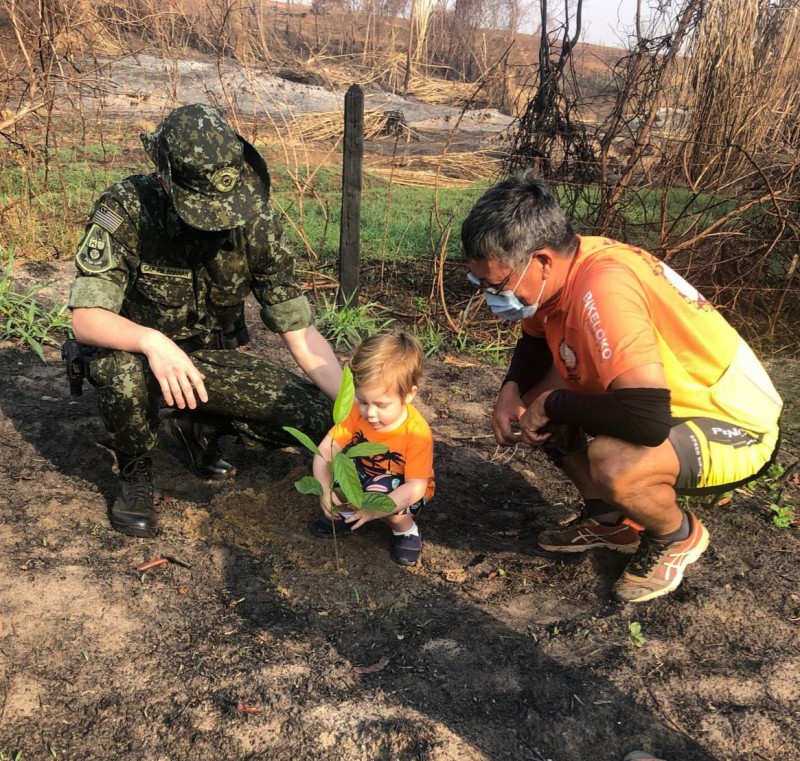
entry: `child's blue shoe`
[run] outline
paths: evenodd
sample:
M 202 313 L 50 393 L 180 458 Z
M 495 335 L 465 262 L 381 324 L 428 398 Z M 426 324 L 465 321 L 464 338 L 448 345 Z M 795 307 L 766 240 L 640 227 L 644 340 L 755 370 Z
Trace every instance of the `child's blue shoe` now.
M 393 535 L 391 541 L 390 558 L 396 563 L 403 566 L 415 566 L 421 553 L 422 540 L 420 535 Z
M 342 538 L 354 535 L 360 533 L 363 527 L 356 530 L 351 529 L 351 524 L 346 523 L 343 519 L 339 518 L 332 521 L 326 518 L 322 518 L 311 523 L 310 528 L 311 532 L 317 537 L 329 539 L 333 537 L 335 527 L 336 538 Z

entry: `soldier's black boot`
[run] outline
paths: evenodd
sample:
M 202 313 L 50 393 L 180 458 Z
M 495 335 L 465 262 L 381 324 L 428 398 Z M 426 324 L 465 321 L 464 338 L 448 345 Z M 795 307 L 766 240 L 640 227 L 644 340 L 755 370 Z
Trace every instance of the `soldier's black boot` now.
M 147 454 L 134 457 L 127 457 L 117 452 L 120 475 L 121 492 L 112 506 L 110 512 L 110 521 L 113 528 L 117 531 L 130 536 L 150 538 L 158 532 L 154 507 L 154 488 L 152 458 Z
M 167 429 L 174 438 L 186 448 L 193 472 L 201 478 L 209 480 L 224 480 L 235 474 L 235 467 L 221 457 L 219 441 L 223 434 L 220 428 L 203 422 L 199 422 L 192 413 L 176 412 L 166 419 Z

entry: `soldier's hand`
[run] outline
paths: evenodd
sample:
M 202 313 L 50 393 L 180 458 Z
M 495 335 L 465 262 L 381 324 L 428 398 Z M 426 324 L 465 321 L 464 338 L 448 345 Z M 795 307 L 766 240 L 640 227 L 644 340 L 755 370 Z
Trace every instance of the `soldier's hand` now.
M 153 331 L 154 335 L 149 336 L 143 347 L 151 369 L 160 385 L 166 404 L 182 409 L 186 408 L 195 409 L 199 401 L 208 402 L 208 395 L 204 385 L 204 377 L 196 368 L 187 354 L 170 339 L 157 331 Z

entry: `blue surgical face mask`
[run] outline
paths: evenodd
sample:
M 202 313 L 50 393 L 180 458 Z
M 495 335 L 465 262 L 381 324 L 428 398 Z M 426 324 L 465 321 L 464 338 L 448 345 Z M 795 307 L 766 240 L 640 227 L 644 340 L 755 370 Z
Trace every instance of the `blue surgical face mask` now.
M 528 262 L 514 289 L 498 291 L 481 287 L 480 281 L 472 272 L 468 272 L 467 276 L 470 282 L 479 287 L 483 291 L 486 304 L 495 316 L 510 321 L 518 321 L 533 316 L 540 305 L 540 301 L 547 281 L 543 279 L 542 286 L 534 304 L 530 305 L 523 304 L 515 295 L 516 288 L 523 279 L 533 257 Z

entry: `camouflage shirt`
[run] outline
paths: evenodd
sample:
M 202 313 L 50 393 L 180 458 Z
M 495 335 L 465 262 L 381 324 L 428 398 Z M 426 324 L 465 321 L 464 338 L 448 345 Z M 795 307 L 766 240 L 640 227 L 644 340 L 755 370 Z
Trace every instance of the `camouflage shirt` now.
M 175 339 L 206 335 L 229 327 L 241 313 L 246 295 L 252 292 L 260 305 L 262 319 L 270 330 L 283 333 L 311 325 L 311 310 L 293 270 L 295 261 L 284 240 L 279 222 L 268 205 L 245 225 L 219 233 L 201 233 L 181 222 L 155 174 L 131 176 L 108 189 L 96 202 L 76 257 L 78 273 L 72 286 L 69 301 L 70 308 L 99 307 L 115 312 L 142 326 L 154 328 Z

